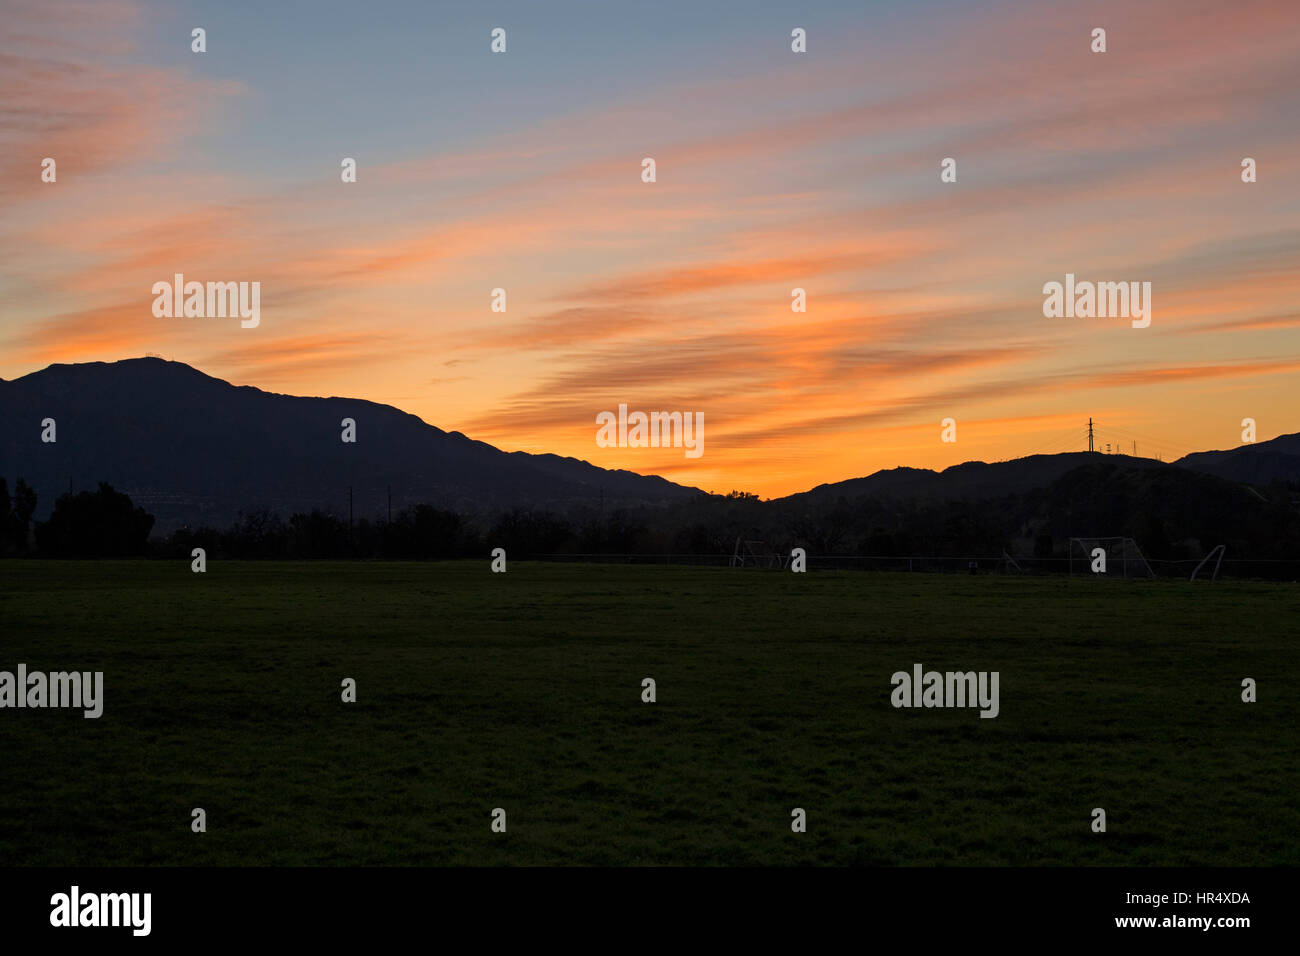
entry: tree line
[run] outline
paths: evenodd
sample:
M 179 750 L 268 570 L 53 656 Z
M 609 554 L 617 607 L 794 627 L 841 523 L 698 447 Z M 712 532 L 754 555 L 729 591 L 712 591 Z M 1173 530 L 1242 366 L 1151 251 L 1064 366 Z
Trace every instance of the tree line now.
M 787 554 L 796 545 L 815 555 L 922 556 L 949 558 L 1011 554 L 1018 558 L 1065 559 L 1070 536 L 1108 535 L 1133 537 L 1151 561 L 1197 560 L 1218 544 L 1225 544 L 1232 558 L 1295 560 L 1300 554 L 1300 487 L 1284 482 L 1253 493 L 1239 485 L 1176 468 L 1136 470 L 1103 462 L 1076 468 L 1047 488 L 978 501 L 825 497 L 763 501 L 751 493 L 703 494 L 675 504 L 606 511 L 585 506 L 563 514 L 526 507 L 470 516 L 424 504 L 403 509 L 389 521 L 363 518 L 355 522 L 320 510 L 283 516 L 266 510 L 246 510 L 229 528 L 187 527 L 151 539 L 154 517 L 104 482 L 94 491 L 61 494 L 47 520 L 33 523 L 36 493 L 20 478 L 12 495 L 0 478 L 0 554 L 60 557 L 187 557 L 198 546 L 210 556 L 243 559 L 379 558 L 386 559 L 481 558 L 501 546 L 515 559 L 554 554 L 715 556 L 732 554 L 738 539 L 762 541 L 767 552 Z
M 348 520 L 326 512 L 295 513 L 287 518 L 264 509 L 243 512 L 230 528 L 183 527 L 164 537 L 150 539 L 155 517 L 103 481 L 95 491 L 60 494 L 47 520 L 32 522 L 38 496 L 21 478 L 11 497 L 6 480 L 0 477 L 0 555 L 69 558 L 187 557 L 199 546 L 211 557 L 242 559 L 382 558 L 399 559 L 442 559 L 484 556 L 495 546 L 521 558 L 563 550 L 618 553 L 634 549 L 646 528 L 623 512 L 576 521 L 545 511 L 514 509 L 484 521 L 427 505 L 418 505 L 399 512 L 391 521 Z
M 139 556 L 148 552 L 150 532 L 154 524 L 154 517 L 132 503 L 128 496 L 101 482 L 96 490 L 62 494 L 57 500 L 48 520 L 32 522 L 38 499 L 36 493 L 22 478 L 18 478 L 11 496 L 6 479 L 0 476 L 0 555 L 37 555 L 55 557 L 85 557 L 90 558 Z

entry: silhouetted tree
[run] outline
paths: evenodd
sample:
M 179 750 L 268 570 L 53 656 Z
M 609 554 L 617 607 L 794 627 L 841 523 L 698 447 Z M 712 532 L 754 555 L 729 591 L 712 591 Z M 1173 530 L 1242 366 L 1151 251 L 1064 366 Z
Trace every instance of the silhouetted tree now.
M 341 518 L 315 510 L 308 514 L 297 513 L 291 516 L 288 525 L 288 552 L 290 557 L 309 558 L 340 558 L 349 556 L 352 552 L 347 525 Z
M 591 519 L 584 523 L 577 533 L 580 551 L 591 553 L 602 553 L 625 554 L 636 552 L 640 540 L 647 532 L 646 525 L 634 519 L 625 509 L 617 509 L 610 516 Z
M 471 534 L 460 514 L 426 505 L 420 505 L 404 510 L 382 530 L 382 551 L 386 556 L 402 558 L 449 558 L 459 556 L 468 556 L 472 553 L 467 547 Z
M 67 493 L 58 498 L 49 519 L 36 525 L 36 542 L 42 555 L 57 557 L 124 557 L 142 554 L 146 551 L 148 536 L 154 522 L 154 517 L 132 503 L 128 495 L 116 491 L 107 483 L 101 481 L 96 492 Z M 26 486 L 20 481 L 15 491 L 21 495 Z M 34 509 L 35 497 L 33 493 L 30 508 Z M 17 495 L 15 495 L 15 511 L 18 515 Z
M 289 534 L 288 528 L 279 516 L 265 509 L 248 512 L 240 511 L 238 521 L 223 537 L 223 549 L 237 559 L 258 558 L 278 558 L 284 555 Z
M 31 519 L 37 504 L 37 496 L 34 490 L 20 477 L 15 486 L 11 506 L 10 536 L 20 552 L 26 553 L 28 549 Z
M 0 477 L 0 555 L 5 554 L 9 542 L 12 537 L 12 514 L 11 501 L 7 481 L 4 477 Z
M 540 512 L 523 509 L 515 509 L 501 515 L 490 530 L 487 544 L 491 547 L 504 547 L 511 556 L 517 554 L 522 557 L 553 552 L 573 533 L 568 522 L 549 512 Z

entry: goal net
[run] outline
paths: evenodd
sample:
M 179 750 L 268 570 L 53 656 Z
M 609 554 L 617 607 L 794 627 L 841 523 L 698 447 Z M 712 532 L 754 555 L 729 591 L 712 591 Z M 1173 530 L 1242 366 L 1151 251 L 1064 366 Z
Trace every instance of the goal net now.
M 731 567 L 750 567 L 783 568 L 789 560 L 789 555 L 784 556 L 772 550 L 766 541 L 737 538 L 736 547 L 730 563 Z
M 1070 537 L 1069 553 L 1071 574 L 1104 574 L 1111 577 L 1133 577 L 1154 578 L 1155 575 L 1134 539 L 1127 537 Z

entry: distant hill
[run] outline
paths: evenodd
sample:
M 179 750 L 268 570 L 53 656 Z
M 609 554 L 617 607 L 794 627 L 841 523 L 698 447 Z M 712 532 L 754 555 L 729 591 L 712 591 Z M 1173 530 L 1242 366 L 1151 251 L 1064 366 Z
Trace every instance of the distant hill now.
M 822 485 L 778 500 L 789 503 L 870 497 L 881 500 L 980 501 L 1047 488 L 1074 469 L 1103 462 L 1125 469 L 1142 470 L 1176 467 L 1211 475 L 1234 482 L 1261 486 L 1280 481 L 1300 482 L 1300 433 L 1228 450 L 1193 453 L 1171 463 L 1124 455 L 1077 452 L 1030 456 L 997 463 L 968 462 L 939 471 L 904 467 L 878 471 L 869 476 Z
M 0 380 L 0 476 L 25 478 L 39 493 L 38 518 L 48 514 L 55 498 L 73 484 L 79 491 L 106 480 L 158 517 L 156 531 L 165 532 L 182 524 L 227 526 L 240 512 L 262 507 L 285 514 L 319 508 L 347 517 L 349 484 L 357 518 L 383 514 L 391 484 L 394 510 L 421 502 L 466 512 L 524 506 L 564 510 L 580 504 L 614 507 L 653 506 L 701 494 L 656 476 L 602 469 L 579 459 L 504 451 L 456 432 L 447 432 L 393 407 L 357 399 L 294 397 L 231 384 L 180 363 L 142 357 L 110 363 L 58 364 L 11 381 Z M 41 443 L 40 422 L 46 417 L 57 420 L 57 443 Z M 357 421 L 357 443 L 342 443 L 340 421 L 347 416 Z
M 817 554 L 960 556 L 995 556 L 1005 551 L 1019 558 L 1065 558 L 1071 537 L 1117 536 L 1134 538 L 1150 560 L 1179 561 L 1198 559 L 1218 544 L 1226 545 L 1233 558 L 1294 559 L 1300 539 L 1300 515 L 1287 493 L 1263 496 L 1244 483 L 1168 464 L 1116 455 L 1082 453 L 972 467 L 965 465 L 937 473 L 901 468 L 766 503 L 743 515 L 744 525 L 731 533 L 779 543 L 779 550 L 800 544 Z M 1000 482 L 1000 490 L 989 484 L 990 477 Z
M 1237 481 L 1169 464 L 1155 463 L 1155 467 L 1133 467 L 1133 459 L 1115 461 L 1122 456 L 1093 455 L 1091 464 L 1069 471 L 1049 486 L 1016 500 L 1015 524 L 1057 537 L 1089 535 L 1123 535 L 1135 538 L 1149 557 L 1198 557 L 1217 544 L 1226 544 L 1235 558 L 1244 555 L 1263 557 L 1293 556 L 1300 516 L 1284 495 L 1267 501 Z
M 1269 441 L 1239 446 L 1235 449 L 1192 453 L 1178 460 L 1173 464 L 1235 481 L 1258 485 L 1281 481 L 1300 481 L 1300 433 L 1280 436 Z
M 1099 453 L 1077 452 L 1051 455 L 1035 455 L 1003 462 L 989 463 L 974 461 L 950 467 L 942 471 L 904 467 L 880 471 L 868 476 L 820 486 L 779 500 L 790 503 L 833 500 L 842 497 L 849 499 L 866 496 L 884 500 L 977 501 L 1024 493 L 1049 486 L 1071 470 L 1099 461 Z M 1159 461 L 1119 455 L 1104 456 L 1107 461 L 1138 469 L 1162 467 Z

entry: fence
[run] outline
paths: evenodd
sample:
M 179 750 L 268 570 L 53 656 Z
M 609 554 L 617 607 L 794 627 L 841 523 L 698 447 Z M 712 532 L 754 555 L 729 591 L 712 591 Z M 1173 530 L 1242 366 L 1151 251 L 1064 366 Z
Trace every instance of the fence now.
M 890 572 L 1036 575 L 1071 574 L 1070 558 L 1015 558 L 1014 563 L 1000 555 L 929 556 L 810 555 L 806 556 L 808 570 L 883 571 Z M 572 553 L 529 554 L 526 559 L 560 562 L 730 567 L 735 555 L 728 553 L 710 554 Z M 1228 558 L 1224 557 L 1217 578 L 1280 580 L 1300 581 L 1300 557 L 1276 559 Z M 1187 580 L 1202 558 L 1165 560 L 1146 558 L 1157 578 Z M 1075 558 L 1073 571 L 1077 575 L 1089 575 L 1087 563 Z M 1116 567 L 1106 578 L 1122 578 Z M 738 570 L 768 570 L 756 568 L 744 568 Z M 1133 580 L 1145 579 L 1130 575 Z

